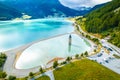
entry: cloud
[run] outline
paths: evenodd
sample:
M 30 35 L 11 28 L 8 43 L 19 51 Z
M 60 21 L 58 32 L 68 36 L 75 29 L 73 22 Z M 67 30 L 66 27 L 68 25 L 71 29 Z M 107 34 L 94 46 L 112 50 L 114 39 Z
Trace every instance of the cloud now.
M 111 1 L 113 0 L 59 0 L 61 3 L 62 4 L 65 6 L 72 8 L 81 7 L 94 7 L 96 5 L 104 3 Z

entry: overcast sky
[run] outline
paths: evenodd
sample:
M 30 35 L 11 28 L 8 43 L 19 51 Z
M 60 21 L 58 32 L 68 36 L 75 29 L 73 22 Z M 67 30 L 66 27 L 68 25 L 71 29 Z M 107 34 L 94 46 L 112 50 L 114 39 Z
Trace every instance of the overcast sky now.
M 63 5 L 71 8 L 80 7 L 94 7 L 95 5 L 104 3 L 109 1 L 113 1 L 111 0 L 59 0 Z

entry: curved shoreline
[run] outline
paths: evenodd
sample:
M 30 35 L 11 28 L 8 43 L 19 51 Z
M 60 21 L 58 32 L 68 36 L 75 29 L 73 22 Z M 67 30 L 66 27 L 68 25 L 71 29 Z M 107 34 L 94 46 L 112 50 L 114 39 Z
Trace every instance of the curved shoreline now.
M 39 42 L 45 41 L 51 39 L 55 38 L 69 34 L 74 34 L 74 32 L 70 32 L 72 33 L 68 33 L 55 36 L 48 38 L 40 40 L 38 40 L 34 42 L 30 43 L 30 45 L 22 50 L 19 51 L 21 52 L 16 53 L 15 62 L 14 60 L 14 65 L 13 65 L 16 70 L 17 68 L 16 69 L 15 65 L 17 61 L 20 57 L 21 56 L 23 51 L 29 47 Z M 20 70 L 26 70 L 24 69 L 17 69 Z M 35 68 L 40 66 L 38 66 L 34 67 Z M 33 69 L 34 68 L 29 68 L 29 69 Z M 26 45 L 22 46 L 23 47 Z M 13 50 L 14 50 L 14 49 L 13 48 Z M 50 61 L 51 61 L 51 60 L 50 59 Z M 48 62 L 49 62 L 49 61 L 48 60 Z
M 33 67 L 35 68 L 25 69 L 17 69 L 16 70 L 15 65 L 17 61 L 20 57 L 20 56 L 24 50 L 31 46 L 32 45 L 41 41 L 47 40 L 52 38 L 59 37 L 64 35 L 66 34 L 62 34 L 60 35 L 59 35 L 45 39 L 35 41 L 30 43 L 17 48 L 11 50 L 5 51 L 5 52 L 8 57 L 8 59 L 7 59 L 5 64 L 4 67 L 4 72 L 5 70 L 8 74 L 9 75 L 16 75 L 16 77 L 24 77 L 28 75 L 30 71 L 31 72 L 38 72 L 40 67 L 41 66 Z M 80 33 L 79 35 L 76 31 L 69 33 L 65 33 L 67 34 L 76 34 L 80 36 L 81 37 Z M 93 44 L 94 43 L 90 43 L 92 47 Z M 87 40 L 88 42 L 90 41 L 88 40 Z M 82 37 L 84 38 L 83 35 Z M 75 27 L 74 25 L 73 27 Z M 8 68 L 9 66 L 9 70 Z
M 16 75 L 16 77 L 24 77 L 28 75 L 30 71 L 31 72 L 38 72 L 40 67 L 40 66 L 35 67 L 30 69 L 17 69 L 16 70 L 15 65 L 20 56 L 20 53 L 21 55 L 23 51 L 32 45 L 41 41 L 47 40 L 53 38 L 65 35 L 66 34 L 60 34 L 62 35 L 55 36 L 50 38 L 39 40 L 33 42 L 20 47 L 7 51 L 3 52 L 8 56 L 6 61 L 7 62 L 5 62 L 3 70 L 6 72 L 7 72 L 8 75 Z M 70 33 L 65 33 L 68 34 Z M 17 59 L 16 57 L 17 54 Z M 19 56 L 18 54 L 19 52 Z

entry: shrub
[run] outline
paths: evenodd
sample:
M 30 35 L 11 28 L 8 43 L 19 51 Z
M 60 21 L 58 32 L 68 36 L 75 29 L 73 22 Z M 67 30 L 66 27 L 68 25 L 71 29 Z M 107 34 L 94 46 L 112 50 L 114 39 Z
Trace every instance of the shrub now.
M 115 58 L 120 59 L 120 56 L 116 54 L 113 54 L 113 55 Z
M 2 72 L 1 70 L 0 74 L 0 78 L 5 78 L 7 76 L 6 72 Z
M 9 80 L 16 80 L 16 76 L 14 76 L 10 75 L 8 79 Z
M 58 65 L 58 61 L 55 61 L 53 64 L 53 68 L 56 68 Z
M 67 63 L 68 62 L 64 61 L 60 64 L 62 65 Z

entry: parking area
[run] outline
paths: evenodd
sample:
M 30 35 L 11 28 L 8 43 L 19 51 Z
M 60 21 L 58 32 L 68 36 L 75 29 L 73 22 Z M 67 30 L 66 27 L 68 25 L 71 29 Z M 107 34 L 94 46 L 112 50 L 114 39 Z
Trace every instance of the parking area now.
M 93 55 L 89 57 L 87 57 L 91 60 L 93 60 L 101 64 L 102 65 L 103 65 L 108 68 L 119 74 L 120 74 L 120 59 L 119 59 L 114 56 L 115 54 L 119 56 L 120 56 L 120 54 L 119 54 L 115 51 L 111 49 L 108 47 L 106 47 L 108 49 L 109 49 L 109 53 L 106 53 L 105 49 L 105 47 L 104 46 L 99 53 L 95 55 Z

